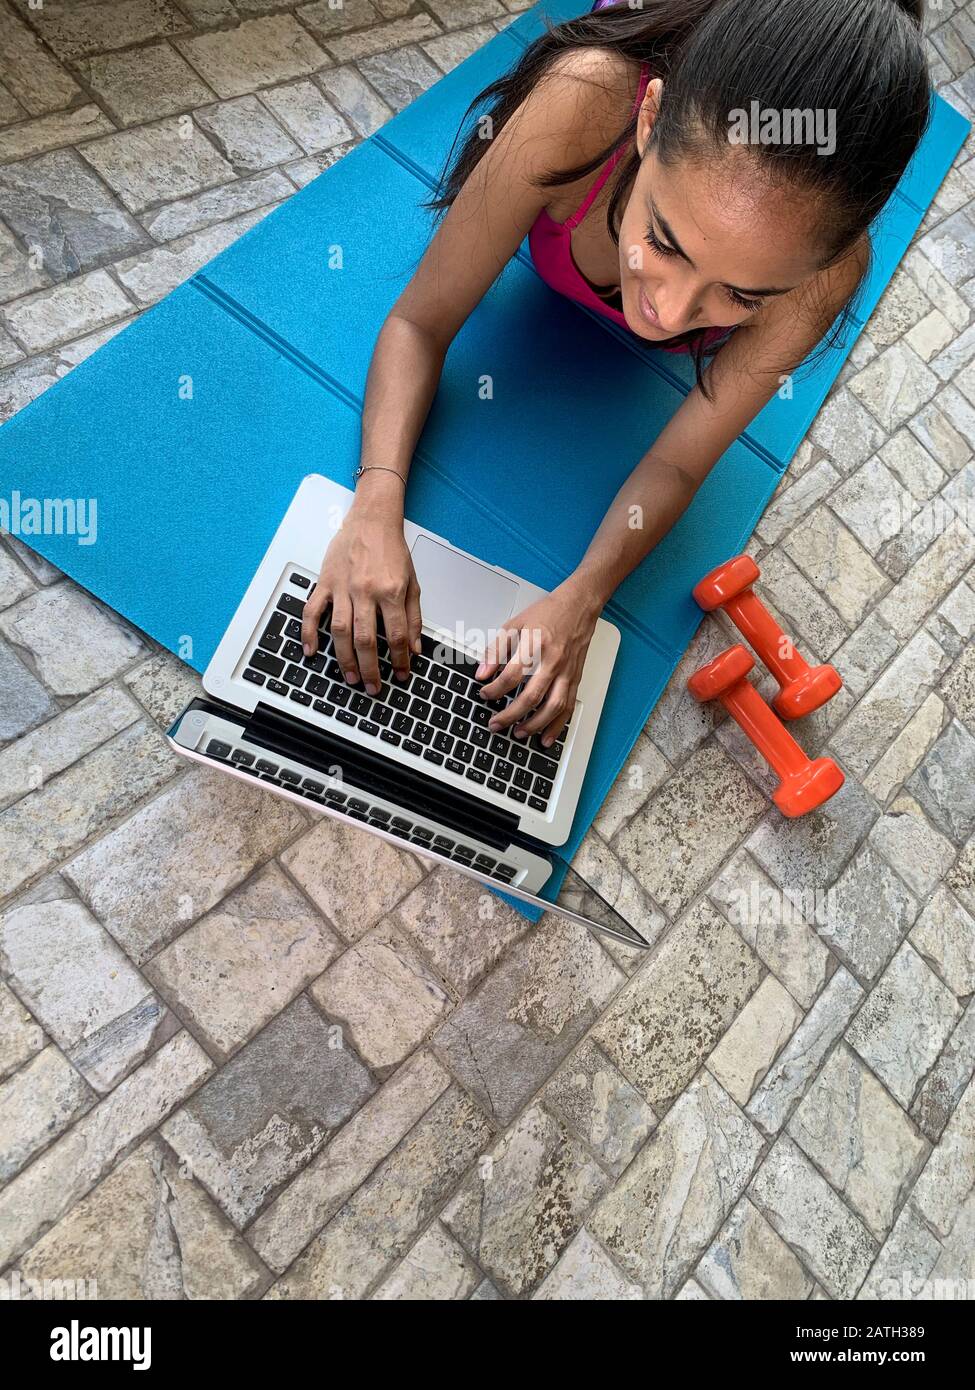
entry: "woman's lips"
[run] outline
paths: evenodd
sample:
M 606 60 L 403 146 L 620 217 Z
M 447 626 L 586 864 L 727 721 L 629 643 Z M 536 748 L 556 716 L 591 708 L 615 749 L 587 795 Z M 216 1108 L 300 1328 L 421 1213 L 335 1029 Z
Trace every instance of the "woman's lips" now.
M 639 292 L 639 304 L 641 312 L 648 323 L 657 328 L 660 328 L 660 321 L 656 312 L 653 308 L 642 287 Z

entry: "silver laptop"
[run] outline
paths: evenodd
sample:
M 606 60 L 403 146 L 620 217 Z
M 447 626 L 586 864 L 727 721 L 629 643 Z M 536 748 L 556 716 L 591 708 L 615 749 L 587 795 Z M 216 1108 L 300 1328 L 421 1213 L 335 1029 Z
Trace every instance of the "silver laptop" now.
M 413 654 L 409 679 L 400 682 L 392 671 L 386 639 L 379 635 L 381 689 L 375 697 L 346 682 L 331 645 L 325 612 L 316 655 L 304 657 L 300 638 L 304 604 L 315 586 L 323 553 L 352 503 L 353 492 L 317 474 L 304 479 L 202 677 L 207 698 L 192 701 L 169 730 L 168 740 L 179 753 L 334 817 L 353 821 L 364 830 L 443 863 L 513 897 L 556 912 L 640 949 L 649 946 L 642 934 L 568 867 L 556 901 L 540 895 L 549 881 L 565 867 L 554 850 L 569 834 L 619 644 L 619 631 L 603 618 L 597 622 L 568 726 L 553 746 L 488 730 L 488 719 L 519 693 L 488 703 L 473 675 L 492 633 L 546 591 L 407 520 L 404 528 L 421 591 L 423 654 Z

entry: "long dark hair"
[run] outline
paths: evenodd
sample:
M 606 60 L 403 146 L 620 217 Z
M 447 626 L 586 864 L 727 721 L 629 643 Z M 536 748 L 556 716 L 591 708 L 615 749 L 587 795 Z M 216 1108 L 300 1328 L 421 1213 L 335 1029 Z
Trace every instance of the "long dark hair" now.
M 923 0 L 642 0 L 634 9 L 622 2 L 547 28 L 508 72 L 484 89 L 469 106 L 465 118 L 490 102 L 490 132 L 496 136 L 559 55 L 571 49 L 610 48 L 636 61 L 647 61 L 651 73 L 664 79 L 663 98 L 650 143 L 663 163 L 705 157 L 728 144 L 730 114 L 758 102 L 763 111 L 836 111 L 835 152 L 825 157 L 812 142 L 755 145 L 771 172 L 817 197 L 826 267 L 848 253 L 891 195 L 923 135 L 929 115 L 930 89 L 922 38 Z M 488 147 L 476 122 L 452 163 L 449 155 L 436 194 L 425 203 L 442 217 Z M 622 141 L 632 142 L 638 120 L 634 115 L 613 142 L 582 165 L 549 171 L 539 180 L 544 188 L 565 185 L 596 171 Z M 641 160 L 634 147 L 622 161 L 606 213 L 613 240 Z M 691 345 L 699 385 L 703 388 L 704 330 L 694 330 L 673 341 Z M 843 335 L 863 277 L 816 355 Z

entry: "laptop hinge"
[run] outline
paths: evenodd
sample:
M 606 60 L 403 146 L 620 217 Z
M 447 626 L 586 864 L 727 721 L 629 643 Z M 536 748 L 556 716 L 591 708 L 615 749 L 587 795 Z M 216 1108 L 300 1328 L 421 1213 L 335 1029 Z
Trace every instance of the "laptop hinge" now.
M 242 740 L 291 757 L 359 789 L 373 793 L 501 849 L 523 838 L 519 833 L 517 815 L 486 805 L 435 779 L 337 735 L 289 716 L 259 702 L 245 726 Z

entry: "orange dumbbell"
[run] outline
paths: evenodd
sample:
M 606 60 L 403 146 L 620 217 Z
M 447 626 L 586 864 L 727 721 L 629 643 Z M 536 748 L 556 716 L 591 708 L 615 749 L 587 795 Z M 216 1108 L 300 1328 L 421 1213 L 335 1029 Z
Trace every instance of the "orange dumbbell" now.
M 738 644 L 723 652 L 689 679 L 688 686 L 694 698 L 700 702 L 717 699 L 742 729 L 780 778 L 780 783 L 773 795 L 773 800 L 786 817 L 798 817 L 818 807 L 836 793 L 844 783 L 844 774 L 833 760 L 823 757 L 811 760 L 747 678 L 755 660 L 743 645 Z
M 783 719 L 794 719 L 810 713 L 824 704 L 842 688 L 842 679 L 831 664 L 811 668 L 794 647 L 751 587 L 760 577 L 759 567 L 749 555 L 740 555 L 715 568 L 698 583 L 692 592 L 697 604 L 707 612 L 721 607 L 759 655 L 781 688 L 772 703 Z

